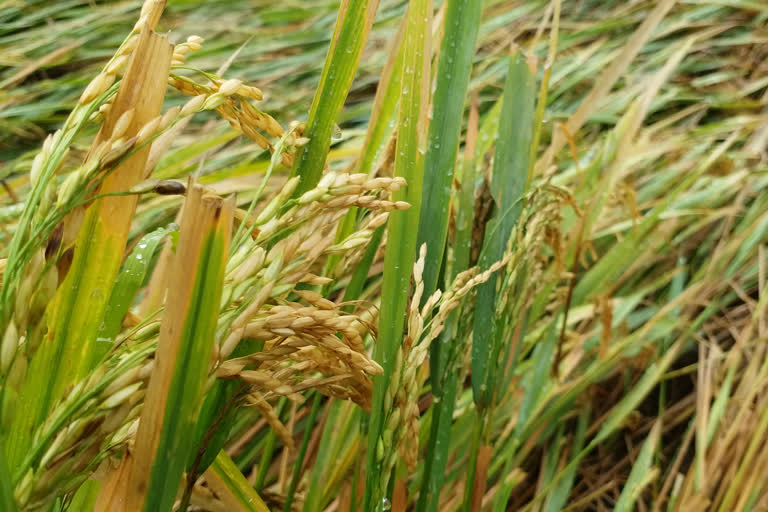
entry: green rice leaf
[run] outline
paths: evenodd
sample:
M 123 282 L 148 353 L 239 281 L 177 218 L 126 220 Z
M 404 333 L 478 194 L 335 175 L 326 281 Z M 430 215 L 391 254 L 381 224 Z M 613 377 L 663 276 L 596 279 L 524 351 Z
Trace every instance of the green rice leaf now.
M 503 257 L 512 230 L 517 223 L 522 209 L 522 200 L 528 172 L 528 164 L 533 126 L 535 80 L 523 56 L 519 53 L 509 58 L 509 68 L 504 91 L 504 99 L 500 119 L 493 173 L 492 190 L 497 212 L 487 229 L 479 264 L 485 270 Z M 496 366 L 493 356 L 497 354 L 493 340 L 496 335 L 490 326 L 494 324 L 496 295 L 496 279 L 491 279 L 478 286 L 475 308 L 472 354 L 472 374 L 473 396 L 478 407 L 484 408 L 489 405 L 492 392 L 493 370 Z
M 630 512 L 634 509 L 634 505 L 643 489 L 650 483 L 652 475 L 651 468 L 653 457 L 661 437 L 661 422 L 657 421 L 653 426 L 634 463 L 628 479 L 624 486 L 616 504 L 614 510 L 618 512 Z
M 307 424 L 297 458 L 294 462 L 294 465 L 288 490 L 286 494 L 286 500 L 283 508 L 284 512 L 290 512 L 295 493 L 299 482 L 301 470 L 307 450 L 312 432 L 312 427 L 314 424 L 320 408 L 322 395 L 315 393 L 310 412 L 307 420 Z
M 424 156 L 428 126 L 427 110 L 429 102 L 430 56 L 428 40 L 431 34 L 432 1 L 428 0 L 416 0 L 409 4 L 406 30 L 404 37 L 403 79 L 400 104 L 397 145 L 395 160 L 395 175 L 406 179 L 407 187 L 394 193 L 394 199 L 408 202 L 411 206 L 409 210 L 393 213 L 388 220 L 387 235 L 379 326 L 379 337 L 374 356 L 385 372 L 374 378 L 372 412 L 369 426 L 365 492 L 363 510 L 372 510 L 383 499 L 387 489 L 381 489 L 381 461 L 378 456 L 384 420 L 384 396 L 397 351 L 402 341 L 402 331 L 413 263 L 416 255 L 416 244 L 422 191 Z
M 557 315 L 555 321 L 551 322 L 545 338 L 535 346 L 531 359 L 532 366 L 530 372 L 526 374 L 523 383 L 524 393 L 516 422 L 515 435 L 519 437 L 527 425 L 528 420 L 533 410 L 537 405 L 548 386 L 558 338 L 557 328 L 559 315 Z
M 547 498 L 543 512 L 559 512 L 563 510 L 568 501 L 569 496 L 573 487 L 577 471 L 577 465 L 566 467 L 565 473 Z M 589 419 L 589 409 L 584 409 L 579 417 L 577 428 L 571 447 L 571 453 L 575 455 L 579 453 L 582 449 L 584 444 L 586 431 Z
M 344 301 L 350 301 L 357 300 L 360 296 L 366 281 L 374 258 L 378 250 L 385 230 L 385 226 L 381 226 L 375 230 L 367 247 L 362 259 L 358 264 L 346 288 L 344 295 Z
M 606 419 L 597 435 L 591 442 L 590 447 L 594 446 L 603 441 L 613 434 L 617 430 L 632 411 L 638 406 L 640 402 L 661 379 L 669 366 L 674 360 L 681 345 L 678 340 L 660 360 L 650 365 L 646 370 L 641 378 L 613 409 L 610 414 Z
M 160 243 L 170 231 L 176 231 L 176 227 L 158 229 L 142 237 L 126 260 L 117 278 L 110 297 L 99 332 L 98 336 L 103 342 L 113 341 L 119 332 L 124 318 L 129 311 L 137 293 L 143 284 L 152 261 L 153 256 Z
M 16 512 L 18 508 L 15 501 L 13 493 L 13 487 L 11 477 L 4 452 L 3 443 L 0 443 L 0 506 L 4 511 L 11 512 Z
M 127 497 L 127 506 L 146 511 L 169 510 L 176 498 L 180 481 L 193 449 L 193 436 L 186 434 L 193 431 L 200 411 L 215 337 L 225 268 L 230 241 L 234 201 L 224 202 L 216 196 L 203 196 L 203 188 L 195 185 L 188 192 L 178 249 L 169 282 L 169 290 L 158 347 L 158 358 L 167 364 L 155 366 L 149 385 L 138 431 L 134 463 L 131 469 L 130 487 Z M 188 268 L 197 269 L 192 281 L 187 274 Z
M 445 34 L 442 40 L 437 68 L 437 78 L 433 101 L 433 116 L 430 124 L 427 151 L 424 161 L 424 179 L 419 229 L 418 246 L 426 242 L 428 256 L 425 262 L 423 278 L 424 284 L 423 300 L 430 296 L 436 288 L 447 235 L 450 199 L 462 122 L 462 117 L 480 20 L 481 0 L 450 0 L 446 3 L 445 24 Z
M 335 124 L 342 108 L 353 79 L 378 6 L 378 0 L 362 0 L 353 2 L 344 2 L 340 8 L 335 32 L 330 46 L 321 78 L 310 111 L 305 132 L 310 141 L 297 154 L 292 174 L 299 176 L 300 182 L 296 190 L 297 195 L 313 188 L 319 180 L 324 167 Z
M 229 510 L 247 512 L 269 512 L 269 509 L 225 451 L 220 451 L 206 474 L 206 478 L 209 483 L 223 499 L 224 503 L 229 506 Z

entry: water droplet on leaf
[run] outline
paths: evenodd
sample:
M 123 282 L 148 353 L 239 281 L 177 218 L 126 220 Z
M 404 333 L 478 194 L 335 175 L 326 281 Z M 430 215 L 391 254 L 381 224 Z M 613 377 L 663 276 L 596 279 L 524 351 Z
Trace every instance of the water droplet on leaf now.
M 339 124 L 334 124 L 332 129 L 331 140 L 334 141 L 338 141 L 342 139 L 343 134 L 341 128 L 337 125 Z

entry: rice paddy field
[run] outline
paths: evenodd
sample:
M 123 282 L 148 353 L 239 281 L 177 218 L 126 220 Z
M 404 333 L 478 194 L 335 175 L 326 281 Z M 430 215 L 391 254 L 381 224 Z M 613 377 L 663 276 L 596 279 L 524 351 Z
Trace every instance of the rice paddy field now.
M 768 4 L 762 0 L 167 0 L 0 0 L 0 512 L 240 512 L 767 511 L 768 497 Z

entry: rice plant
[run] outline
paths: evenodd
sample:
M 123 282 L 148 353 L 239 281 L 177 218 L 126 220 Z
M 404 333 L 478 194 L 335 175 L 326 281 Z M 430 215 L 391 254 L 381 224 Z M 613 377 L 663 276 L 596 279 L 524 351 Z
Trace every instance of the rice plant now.
M 756 511 L 768 508 L 767 414 L 762 392 L 768 384 L 766 298 L 768 175 L 768 6 L 752 1 L 606 1 L 417 0 L 169 2 L 162 0 L 107 2 L 0 1 L 0 195 L 0 510 L 9 512 L 150 511 L 478 511 L 676 510 Z

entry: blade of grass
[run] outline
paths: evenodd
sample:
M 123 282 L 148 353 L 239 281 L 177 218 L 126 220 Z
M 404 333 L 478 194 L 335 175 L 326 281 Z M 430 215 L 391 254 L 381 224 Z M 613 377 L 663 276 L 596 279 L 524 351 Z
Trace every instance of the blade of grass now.
M 246 479 L 226 452 L 221 450 L 211 465 L 206 471 L 204 475 L 208 483 L 227 507 L 227 510 L 247 512 L 270 512 L 268 507 Z
M 432 408 L 432 422 L 425 457 L 424 475 L 416 510 L 433 512 L 437 510 L 441 490 L 445 480 L 445 471 L 451 449 L 451 429 L 458 385 L 458 378 L 448 378 L 445 383 L 441 386 L 439 398 L 435 399 Z M 453 375 L 459 375 L 454 370 Z M 443 342 L 439 338 L 437 342 Z
M 458 189 L 456 193 L 456 228 L 453 249 L 453 258 L 450 275 L 452 281 L 461 272 L 469 268 L 473 228 L 475 189 L 479 169 L 476 151 L 476 142 L 478 137 L 479 109 L 479 99 L 475 93 L 470 110 L 465 144 L 464 159 L 459 178 L 456 183 Z
M 354 421 L 349 422 L 345 421 L 349 416 L 349 408 L 339 402 L 328 402 L 327 409 L 322 427 L 321 441 L 318 448 L 314 463 L 314 469 L 310 475 L 308 488 L 305 494 L 303 512 L 318 512 L 323 510 L 323 498 L 325 487 L 330 479 L 330 474 L 338 465 L 339 440 L 338 435 L 346 433 L 346 427 L 351 425 Z M 343 424 L 344 428 L 337 428 Z
M 407 17 L 404 17 L 389 48 L 388 57 L 383 69 L 373 102 L 371 114 L 364 144 L 364 152 L 358 163 L 357 172 L 370 174 L 377 154 L 390 127 L 390 122 L 394 114 L 401 95 L 401 91 L 404 51 L 402 43 L 407 23 Z
M 109 299 L 102 323 L 99 330 L 98 338 L 104 341 L 113 341 L 119 332 L 123 321 L 129 310 L 139 289 L 143 283 L 155 252 L 161 241 L 171 232 L 173 228 L 161 228 L 141 238 L 137 245 L 126 260 L 118 276 Z
M 335 499 L 340 491 L 341 484 L 347 474 L 353 469 L 355 460 L 358 456 L 362 442 L 362 438 L 354 431 L 353 427 L 357 427 L 360 422 L 360 418 L 359 411 L 352 410 L 346 417 L 339 434 L 336 435 L 334 441 L 336 457 L 332 466 L 332 471 L 329 473 L 330 477 L 324 484 L 321 503 L 320 502 L 321 510 L 325 510 Z
M 372 107 L 362 154 L 355 163 L 356 172 L 370 174 L 376 157 L 387 133 L 392 129 L 391 121 L 398 103 L 402 78 L 402 39 L 406 25 L 407 18 L 403 18 L 399 26 L 397 34 L 390 43 L 390 52 L 381 74 Z M 351 207 L 345 216 L 339 223 L 336 236 L 337 243 L 343 240 L 352 233 L 357 224 L 360 210 L 356 207 Z M 328 258 L 324 271 L 324 275 L 329 275 L 341 259 L 341 255 L 332 255 Z
M 555 315 L 556 320 L 551 323 L 544 339 L 536 345 L 531 356 L 531 363 L 530 372 L 527 372 L 522 381 L 524 392 L 523 398 L 520 404 L 516 422 L 515 437 L 520 440 L 524 429 L 533 410 L 541 400 L 542 396 L 546 390 L 553 365 L 558 335 L 556 327 L 559 322 L 560 315 Z
M 510 235 L 519 218 L 522 208 L 522 200 L 528 172 L 528 160 L 533 127 L 533 114 L 535 90 L 535 80 L 522 54 L 518 53 L 510 58 L 500 119 L 493 173 L 492 189 L 497 211 L 487 229 L 479 264 L 484 270 L 503 257 Z M 495 366 L 493 344 L 494 329 L 489 329 L 495 319 L 496 279 L 491 279 L 478 286 L 475 308 L 472 354 L 472 375 L 473 397 L 478 407 L 482 409 L 489 407 Z
M 381 226 L 375 230 L 367 247 L 362 259 L 356 268 L 344 293 L 344 301 L 353 301 L 359 298 L 367 278 L 374 258 L 379 248 L 384 232 L 385 226 Z M 346 307 L 351 309 L 351 305 Z
M 460 510 L 464 512 L 471 512 L 475 490 L 475 486 L 477 479 L 477 474 L 479 454 L 482 445 L 483 425 L 484 418 L 476 408 L 472 416 L 473 421 L 471 425 L 472 430 L 468 456 L 467 467 L 463 500 Z
M 410 284 L 411 271 L 416 254 L 416 241 L 422 193 L 424 154 L 426 150 L 426 135 L 428 128 L 427 110 L 429 102 L 430 64 L 430 48 L 432 0 L 416 0 L 409 4 L 407 26 L 404 37 L 403 81 L 398 126 L 399 131 L 395 159 L 395 175 L 406 179 L 407 186 L 394 194 L 394 199 L 408 202 L 412 207 L 404 212 L 393 212 L 387 223 L 387 245 L 385 254 L 378 341 L 375 351 L 375 358 L 382 366 L 384 373 L 374 378 L 372 409 L 369 427 L 365 493 L 362 510 L 373 510 L 378 508 L 386 490 L 380 488 L 382 459 L 382 434 L 385 417 L 384 397 L 397 351 L 402 341 L 404 319 Z
M 335 425 L 340 415 L 341 404 L 336 402 L 327 403 L 327 410 L 324 414 L 324 423 L 321 423 L 323 430 L 321 436 L 322 441 L 319 446 L 314 465 L 317 468 L 321 467 L 327 468 L 332 456 L 332 444 L 331 440 Z M 310 476 L 309 485 L 305 495 L 304 505 L 302 509 L 303 512 L 315 512 L 321 510 L 320 500 L 321 501 L 324 480 L 328 477 L 327 473 L 323 474 L 319 471 L 315 469 Z
M 512 446 L 518 446 L 524 442 L 522 433 L 533 410 L 539 402 L 547 387 L 555 355 L 556 344 L 558 339 L 557 330 L 559 315 L 555 315 L 556 320 L 551 322 L 543 341 L 536 344 L 531 357 L 530 371 L 525 374 L 522 381 L 522 386 L 524 390 L 523 398 L 519 406 Z M 494 502 L 494 512 L 503 511 L 513 487 L 509 484 L 505 484 L 499 491 Z M 508 456 L 503 474 L 508 474 L 513 470 L 515 458 Z
M 298 176 L 300 181 L 294 194 L 299 195 L 313 188 L 319 180 L 324 167 L 335 123 L 342 108 L 358 66 L 378 5 L 378 0 L 367 0 L 353 1 L 345 0 L 340 7 L 336 26 L 320 81 L 310 111 L 305 131 L 305 135 L 309 138 L 309 143 L 298 151 L 292 174 Z
M 563 476 L 560 482 L 549 495 L 544 508 L 544 512 L 558 512 L 564 509 L 574 484 L 577 468 L 574 466 Z M 588 408 L 583 410 L 579 418 L 576 433 L 572 444 L 571 453 L 575 455 L 582 451 L 589 419 L 590 412 Z
M 657 421 L 653 426 L 637 457 L 627 480 L 616 504 L 614 510 L 618 512 L 630 512 L 635 509 L 635 504 L 645 486 L 649 485 L 652 474 L 651 467 L 653 461 L 653 457 L 659 443 L 661 436 L 661 422 Z
M 83 483 L 71 499 L 68 510 L 78 510 L 89 511 L 98 510 L 96 506 L 101 487 L 101 482 L 94 480 L 88 480 L 84 483 Z
M 184 434 L 194 428 L 201 403 L 213 348 L 225 267 L 231 231 L 234 200 L 225 201 L 215 196 L 204 195 L 204 189 L 197 184 L 188 188 L 176 261 L 171 270 L 168 297 L 158 344 L 157 365 L 152 373 L 136 437 L 137 441 L 126 500 L 126 510 L 171 510 L 186 465 L 190 457 L 192 437 Z M 189 278 L 190 269 L 198 269 L 194 279 Z
M 445 478 L 445 472 L 449 454 L 451 450 L 451 429 L 458 385 L 459 371 L 455 371 L 456 355 L 462 350 L 455 339 L 459 324 L 459 312 L 452 312 L 447 327 L 430 347 L 430 380 L 435 398 L 432 408 L 432 419 L 426 451 L 423 477 L 416 510 L 420 512 L 436 512 L 441 492 Z M 471 105 L 461 172 L 456 181 L 456 228 L 453 249 L 453 260 L 450 267 L 450 281 L 454 280 L 457 274 L 467 269 L 469 265 L 474 207 L 474 193 L 477 168 L 476 164 L 475 145 L 478 129 L 478 99 L 476 94 Z
M 10 474 L 5 455 L 5 451 L 3 445 L 5 443 L 0 443 L 0 508 L 5 511 L 10 512 L 17 512 L 18 508 L 13 495 L 13 487 Z
M 286 495 L 286 500 L 283 508 L 284 512 L 291 512 L 295 493 L 299 482 L 301 471 L 309 442 L 313 431 L 311 427 L 314 426 L 317 415 L 319 411 L 322 399 L 322 395 L 316 392 L 312 404 L 312 408 L 308 417 L 304 434 L 297 458 L 294 463 L 291 479 Z
M 428 258 L 425 262 L 423 278 L 424 285 L 423 302 L 431 296 L 438 284 L 438 277 L 447 235 L 450 198 L 462 123 L 462 115 L 480 21 L 481 0 L 448 0 L 445 17 L 445 33 L 442 40 L 437 68 L 437 78 L 432 107 L 433 114 L 429 129 L 428 144 L 424 162 L 424 180 L 417 247 L 426 242 Z
M 235 379 L 217 379 L 210 388 L 200 408 L 193 434 L 193 446 L 197 448 L 190 455 L 191 459 L 187 465 L 187 487 L 182 499 L 190 497 L 193 490 L 190 484 L 211 465 L 229 439 L 231 430 L 237 415 L 238 393 L 242 391 L 243 385 Z M 229 357 L 235 358 L 257 353 L 263 351 L 264 341 L 247 338 L 241 341 Z

